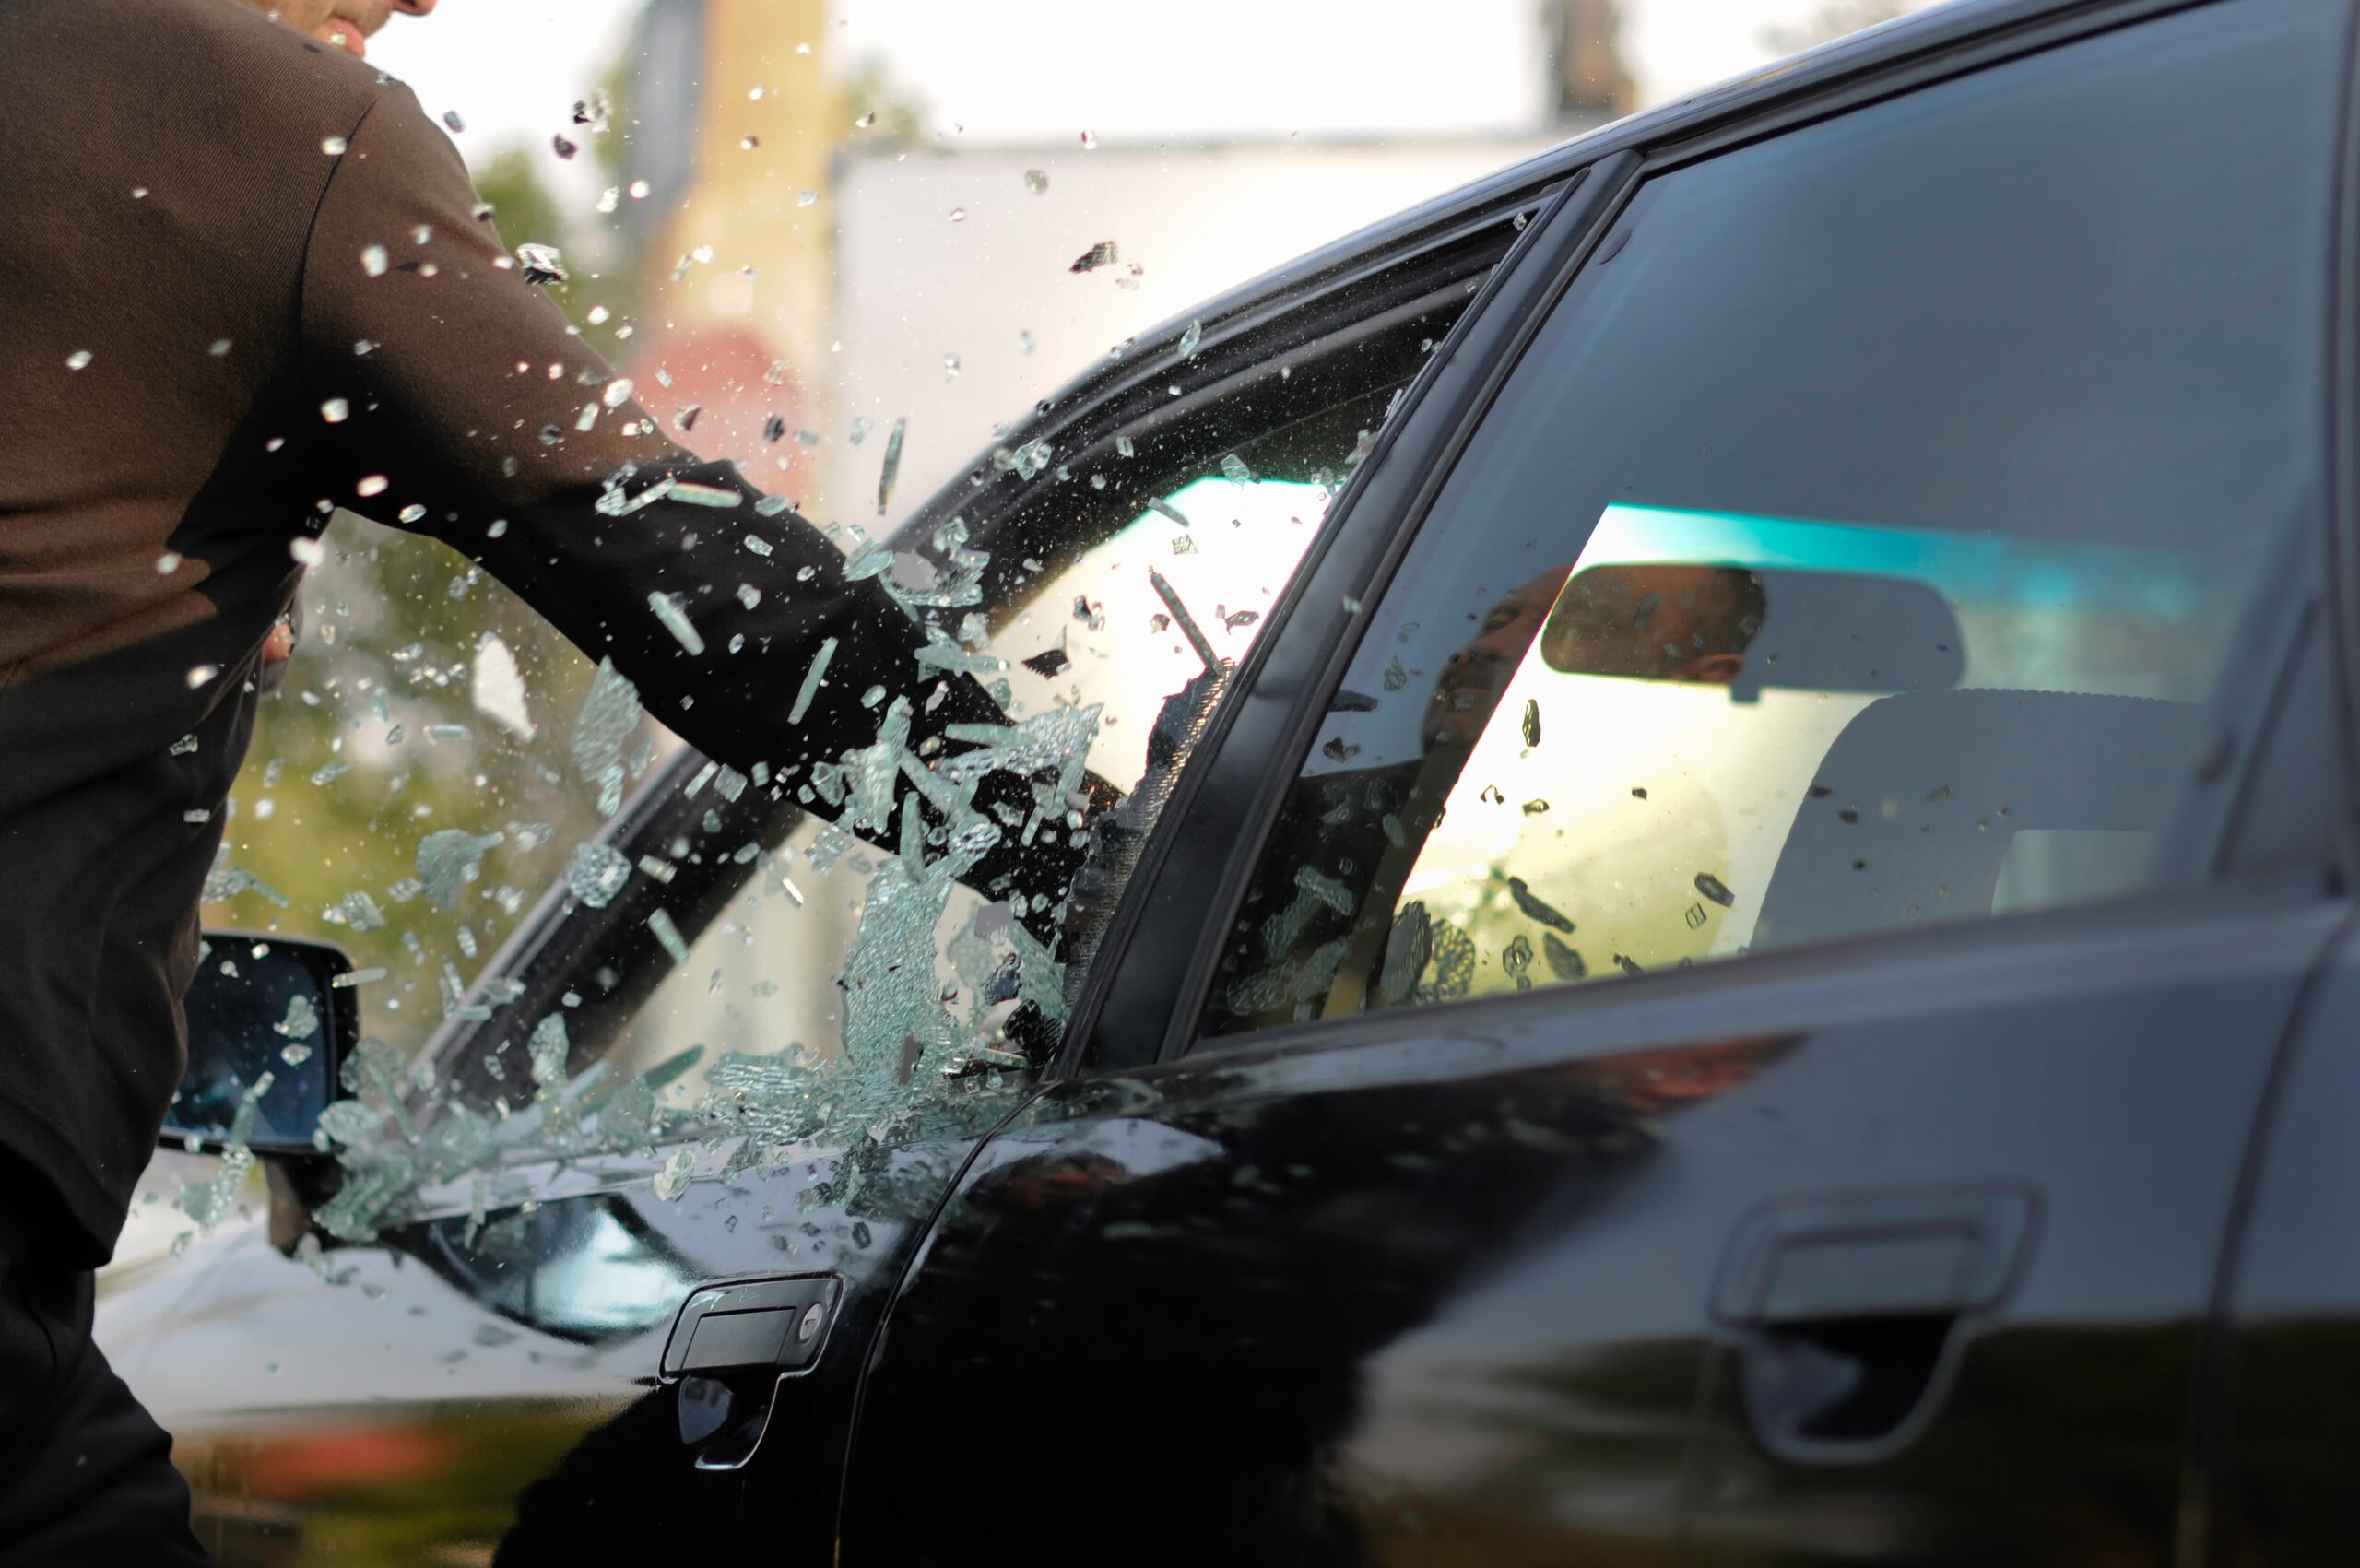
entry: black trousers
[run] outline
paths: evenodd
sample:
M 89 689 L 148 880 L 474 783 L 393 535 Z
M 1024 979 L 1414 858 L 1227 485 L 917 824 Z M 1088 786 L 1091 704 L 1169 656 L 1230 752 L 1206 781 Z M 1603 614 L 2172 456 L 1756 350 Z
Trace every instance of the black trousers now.
M 94 1274 L 64 1261 L 59 1245 L 20 1212 L 29 1193 L 21 1180 L 0 1197 L 0 1568 L 166 1565 L 170 1568 L 197 1568 L 211 1562 L 192 1533 L 188 1488 L 170 1461 L 170 1440 L 109 1366 L 91 1338 Z

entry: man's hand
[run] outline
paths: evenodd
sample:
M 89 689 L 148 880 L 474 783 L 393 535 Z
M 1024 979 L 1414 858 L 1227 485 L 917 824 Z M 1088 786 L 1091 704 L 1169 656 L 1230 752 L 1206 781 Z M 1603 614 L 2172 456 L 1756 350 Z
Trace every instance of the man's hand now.
M 301 631 L 302 609 L 299 599 L 274 624 L 265 643 L 258 683 L 262 695 L 273 695 L 283 682 L 288 664 L 295 652 Z
M 431 11 L 438 0 L 253 0 L 259 7 L 278 19 L 364 58 L 366 39 L 380 30 L 395 12 L 422 17 Z

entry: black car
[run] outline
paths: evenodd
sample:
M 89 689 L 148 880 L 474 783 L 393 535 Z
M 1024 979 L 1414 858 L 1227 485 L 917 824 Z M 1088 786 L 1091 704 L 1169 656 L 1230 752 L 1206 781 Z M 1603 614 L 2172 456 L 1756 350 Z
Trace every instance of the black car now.
M 938 668 L 999 683 L 1021 720 L 923 757 L 881 738 L 820 776 L 749 777 L 678 757 L 493 963 L 421 1069 L 355 1056 L 319 1143 L 257 1139 L 279 1201 L 203 1267 L 115 1289 L 100 1332 L 179 1441 L 204 1535 L 229 1563 L 1740 1562 L 2348 1563 L 2359 1560 L 2360 950 L 2352 927 L 2356 378 L 2354 13 L 2328 0 L 1992 2 L 1932 11 L 1577 140 L 1226 294 L 1071 383 L 862 560 L 938 630 Z M 1061 899 L 964 885 L 982 823 L 1075 865 Z M 984 764 L 1026 776 L 1036 808 L 978 818 L 959 793 Z

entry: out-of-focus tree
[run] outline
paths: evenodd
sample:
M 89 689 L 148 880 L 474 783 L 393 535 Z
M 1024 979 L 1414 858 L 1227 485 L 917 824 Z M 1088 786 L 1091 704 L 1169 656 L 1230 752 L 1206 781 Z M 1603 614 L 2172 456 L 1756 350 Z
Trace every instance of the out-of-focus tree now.
M 411 1050 L 442 1020 L 453 979 L 471 980 L 540 891 L 560 875 L 570 849 L 599 827 L 594 793 L 572 773 L 565 740 L 588 687 L 592 666 L 539 617 L 459 555 L 434 541 L 339 513 L 324 538 L 329 554 L 301 589 L 308 626 L 279 695 L 265 703 L 252 754 L 234 791 L 226 862 L 263 883 L 207 905 L 206 922 L 326 936 L 346 945 L 358 967 L 388 972 L 361 989 L 364 1029 Z M 572 243 L 581 235 L 536 175 L 532 153 L 510 148 L 480 167 L 476 180 L 505 242 Z M 444 829 L 490 840 L 451 908 L 440 908 L 418 887 L 420 842 Z M 488 660 L 496 689 L 521 684 L 531 738 L 476 705 L 476 681 Z M 578 270 L 573 284 L 550 291 L 589 338 L 588 316 L 612 279 Z M 630 301 L 620 293 L 604 324 L 610 342 Z
M 852 138 L 872 147 L 880 145 L 894 147 L 915 144 L 924 137 L 926 105 L 917 95 L 891 79 L 886 62 L 879 55 L 863 56 L 853 66 L 845 83 L 844 97 L 856 116 Z
M 534 155 L 522 147 L 510 146 L 494 154 L 474 175 L 478 193 L 493 208 L 492 219 L 509 247 L 532 242 L 563 246 L 572 236 L 572 226 L 560 214 L 555 200 L 539 180 L 534 168 Z
M 1757 35 L 1764 47 L 1784 56 L 1847 35 L 1900 16 L 1912 7 L 1896 0 L 1827 0 L 1802 20 L 1793 24 L 1774 24 L 1764 27 Z
M 1614 0 L 1548 0 L 1543 12 L 1551 109 L 1557 121 L 1593 121 L 1628 114 L 1636 105 L 1635 83 L 1622 58 L 1621 48 L 1622 16 Z

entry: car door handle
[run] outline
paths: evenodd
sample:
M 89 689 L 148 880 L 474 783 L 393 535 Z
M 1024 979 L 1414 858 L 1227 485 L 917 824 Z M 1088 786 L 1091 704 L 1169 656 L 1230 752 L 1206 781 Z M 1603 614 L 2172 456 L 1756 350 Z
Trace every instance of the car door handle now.
M 761 1444 L 781 1383 L 809 1371 L 819 1359 L 842 1293 L 842 1281 L 832 1274 L 738 1282 L 700 1290 L 684 1302 L 661 1357 L 662 1378 L 678 1385 L 678 1420 L 681 1441 L 697 1450 L 695 1463 L 702 1470 L 740 1468 Z
M 682 1306 L 664 1351 L 662 1371 L 667 1376 L 776 1367 L 794 1371 L 809 1365 L 817 1356 L 839 1291 L 839 1282 L 832 1274 L 744 1282 L 698 1291 Z
M 1999 1303 L 2018 1274 L 2033 1234 L 2038 1208 L 2036 1190 L 2015 1183 L 1977 1186 L 1798 1197 L 1761 1204 L 1740 1220 L 1714 1287 L 1714 1315 L 1738 1332 L 1739 1382 L 1754 1434 L 1770 1451 L 1800 1462 L 1856 1462 L 1886 1456 L 1910 1442 L 1938 1409 L 1961 1342 L 1959 1321 Z

